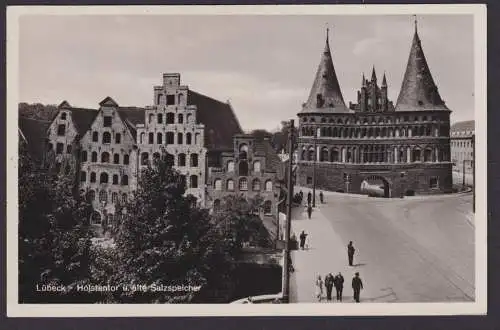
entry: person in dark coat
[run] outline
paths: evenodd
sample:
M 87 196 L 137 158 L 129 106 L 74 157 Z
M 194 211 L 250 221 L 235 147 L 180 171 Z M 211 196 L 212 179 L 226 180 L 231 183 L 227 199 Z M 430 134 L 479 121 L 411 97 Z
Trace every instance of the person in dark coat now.
M 309 204 L 307 208 L 308 218 L 311 219 L 312 211 L 312 206 Z
M 300 247 L 303 251 L 304 250 L 305 244 L 306 239 L 307 235 L 304 231 L 302 231 L 299 237 L 300 239 Z
M 339 271 L 338 275 L 336 275 L 334 279 L 334 283 L 336 290 L 336 297 L 337 301 L 342 301 L 342 294 L 344 282 L 344 279 L 341 273 Z
M 363 284 L 361 279 L 359 276 L 359 272 L 357 272 L 356 271 L 355 276 L 352 281 L 352 286 L 354 294 L 354 299 L 358 304 L 360 301 L 360 292 L 363 288 Z
M 332 274 L 330 273 L 325 276 L 325 285 L 327 293 L 327 301 L 331 301 L 332 299 L 332 291 L 334 283 L 334 278 Z
M 307 196 L 307 199 L 308 205 L 311 205 L 312 199 L 312 194 L 310 191 Z
M 299 192 L 301 202 L 303 199 L 303 191 L 301 190 Z
M 349 266 L 353 266 L 353 259 L 355 251 L 355 248 L 353 247 L 353 243 L 354 242 L 350 241 L 347 247 L 348 251 L 348 256 Z
M 320 203 L 323 204 L 324 202 L 324 196 L 321 190 L 319 195 L 320 199 Z

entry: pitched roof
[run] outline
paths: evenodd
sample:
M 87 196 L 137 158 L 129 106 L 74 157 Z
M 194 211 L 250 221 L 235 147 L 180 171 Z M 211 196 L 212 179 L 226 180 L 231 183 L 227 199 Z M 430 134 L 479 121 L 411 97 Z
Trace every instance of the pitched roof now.
M 433 79 L 424 54 L 416 27 L 412 43 L 405 73 L 396 106 L 396 111 L 440 110 L 449 110 L 440 96 L 436 85 Z
M 72 120 L 75 127 L 80 136 L 83 136 L 90 128 L 93 122 L 99 111 L 95 109 L 81 108 L 73 108 L 67 108 L 71 113 Z
M 46 140 L 48 137 L 47 131 L 51 123 L 50 121 L 40 120 L 19 116 L 18 125 L 20 132 L 25 139 L 28 148 L 28 152 L 37 159 L 42 159 L 43 153 L 46 150 L 45 145 Z
M 469 120 L 467 121 L 463 121 L 454 123 L 451 127 L 450 130 L 451 132 L 466 131 L 474 131 L 475 129 L 475 121 L 473 120 Z
M 346 106 L 344 101 L 334 67 L 331 54 L 328 38 L 328 29 L 325 47 L 316 74 L 307 102 L 303 105 L 302 113 L 319 113 L 340 113 L 351 112 Z
M 232 149 L 233 137 L 234 135 L 244 133 L 235 114 L 230 104 L 228 103 L 224 103 L 199 93 L 189 90 L 188 91 L 188 105 L 197 105 L 197 122 L 205 125 L 205 147 L 212 149 Z
M 145 109 L 137 107 L 119 107 L 118 112 L 120 116 L 136 141 L 137 136 L 137 130 L 136 128 L 137 124 L 143 124 L 145 119 Z

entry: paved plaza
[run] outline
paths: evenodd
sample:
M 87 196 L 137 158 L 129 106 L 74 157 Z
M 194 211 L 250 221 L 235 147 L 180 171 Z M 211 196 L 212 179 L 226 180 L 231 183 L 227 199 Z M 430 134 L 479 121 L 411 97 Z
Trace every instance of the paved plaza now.
M 298 237 L 303 229 L 307 234 L 308 249 L 303 251 L 292 251 L 292 258 L 296 270 L 291 277 L 291 302 L 315 302 L 315 279 L 317 275 L 342 272 L 345 279 L 344 288 L 344 302 L 353 302 L 351 281 L 355 272 L 359 271 L 365 287 L 361 294 L 361 302 L 441 302 L 460 301 L 465 302 L 474 300 L 474 221 L 472 215 L 472 193 L 435 196 L 418 196 L 401 199 L 387 199 L 325 192 L 326 203 L 320 205 L 319 198 L 311 219 L 307 219 L 306 209 L 298 208 L 293 212 L 292 231 Z M 346 246 L 352 240 L 356 249 L 353 267 L 348 266 Z M 301 188 L 306 196 L 310 189 Z

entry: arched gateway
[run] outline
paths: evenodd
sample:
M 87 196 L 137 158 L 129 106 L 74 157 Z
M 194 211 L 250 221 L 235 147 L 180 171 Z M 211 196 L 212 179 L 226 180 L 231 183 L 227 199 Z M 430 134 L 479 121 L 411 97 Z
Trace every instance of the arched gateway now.
M 362 181 L 361 185 L 360 190 L 362 194 L 367 194 L 373 196 L 379 197 L 390 198 L 391 194 L 390 184 L 388 180 L 384 177 L 379 175 L 370 175 L 365 177 Z

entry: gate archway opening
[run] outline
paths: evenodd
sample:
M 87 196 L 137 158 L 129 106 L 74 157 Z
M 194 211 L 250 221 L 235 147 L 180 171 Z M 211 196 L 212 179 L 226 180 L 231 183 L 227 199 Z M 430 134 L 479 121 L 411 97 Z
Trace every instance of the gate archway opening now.
M 366 194 L 370 196 L 375 197 L 390 198 L 390 185 L 387 179 L 382 176 L 376 175 L 372 175 L 365 177 L 361 184 L 361 190 L 360 188 L 362 194 Z

